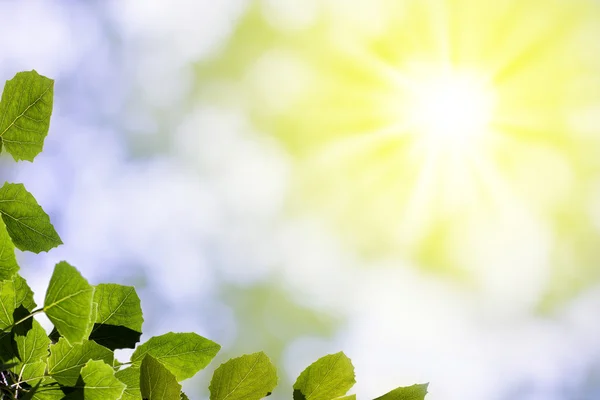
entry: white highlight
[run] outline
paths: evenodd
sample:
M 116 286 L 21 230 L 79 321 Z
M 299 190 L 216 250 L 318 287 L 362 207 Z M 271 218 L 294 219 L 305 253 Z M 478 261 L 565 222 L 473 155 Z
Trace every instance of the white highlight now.
M 413 94 L 410 118 L 413 126 L 418 134 L 422 134 L 425 141 L 431 146 L 449 148 L 462 148 L 469 145 L 487 132 L 491 121 L 493 108 L 493 98 L 492 93 L 476 75 L 461 73 L 454 71 L 450 71 L 415 82 L 412 90 Z

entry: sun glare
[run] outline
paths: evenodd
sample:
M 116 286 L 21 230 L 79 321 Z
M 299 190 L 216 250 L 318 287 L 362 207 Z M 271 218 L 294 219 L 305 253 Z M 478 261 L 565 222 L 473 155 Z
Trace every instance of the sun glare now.
M 453 72 L 441 74 L 417 81 L 413 84 L 409 119 L 415 132 L 429 146 L 441 149 L 452 150 L 463 149 L 472 145 L 480 138 L 488 132 L 493 113 L 493 94 L 476 75 Z

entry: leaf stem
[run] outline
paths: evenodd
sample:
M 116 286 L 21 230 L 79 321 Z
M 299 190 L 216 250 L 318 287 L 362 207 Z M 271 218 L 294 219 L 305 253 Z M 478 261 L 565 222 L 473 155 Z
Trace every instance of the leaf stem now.
M 10 327 L 11 329 L 23 322 L 34 316 L 34 315 L 44 311 L 44 309 L 43 308 L 40 308 L 33 310 L 31 313 L 17 321 Z

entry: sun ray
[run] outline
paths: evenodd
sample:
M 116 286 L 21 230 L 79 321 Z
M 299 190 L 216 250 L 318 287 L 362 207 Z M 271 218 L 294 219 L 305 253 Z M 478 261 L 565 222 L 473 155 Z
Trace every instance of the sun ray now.
M 381 79 L 382 83 L 395 87 L 407 87 L 411 84 L 410 77 L 404 74 L 395 66 L 388 61 L 378 57 L 368 50 L 365 46 L 350 40 L 338 40 L 338 49 L 343 56 L 352 63 L 360 66 L 376 77 Z
M 431 155 L 425 158 L 421 165 L 415 185 L 412 189 L 403 210 L 402 216 L 398 222 L 399 228 L 398 228 L 400 239 L 403 244 L 413 245 L 423 239 L 426 230 L 431 224 L 435 217 L 431 212 L 431 203 L 434 198 L 437 179 L 436 178 L 437 169 L 436 166 L 437 159 Z
M 351 134 L 341 139 L 333 141 L 329 144 L 324 146 L 309 158 L 309 162 L 314 162 L 321 166 L 325 166 L 333 163 L 342 162 L 347 159 L 356 156 L 357 153 L 369 152 L 376 147 L 384 146 L 390 143 L 398 145 L 400 140 L 410 132 L 407 126 L 401 123 L 397 123 L 369 132 L 363 132 L 356 134 Z
M 559 25 L 555 26 L 550 25 L 547 30 L 535 36 L 529 41 L 520 45 L 520 49 L 511 48 L 511 52 L 506 58 L 505 62 L 500 64 L 494 72 L 494 81 L 499 84 L 508 79 L 514 74 L 516 74 L 529 67 L 530 68 L 538 62 L 550 57 L 557 48 L 567 45 L 571 42 L 571 36 L 581 22 L 578 14 L 572 12 L 561 16 Z
M 452 265 L 456 260 L 445 260 L 444 250 L 465 219 L 474 225 L 468 228 L 478 230 L 478 219 L 525 210 L 544 217 L 552 228 L 569 234 L 569 225 L 556 216 L 568 213 L 559 207 L 584 204 L 600 169 L 594 150 L 599 144 L 597 107 L 600 103 L 598 40 L 600 36 L 600 3 L 595 0 L 517 0 L 495 1 L 469 0 L 385 0 L 376 4 L 388 8 L 378 25 L 360 26 L 365 16 L 334 12 L 336 7 L 352 7 L 353 2 L 338 2 L 306 29 L 277 36 L 254 21 L 245 25 L 244 31 L 236 35 L 236 57 L 222 60 L 211 69 L 233 83 L 244 72 L 226 73 L 253 63 L 261 54 L 274 48 L 297 53 L 311 71 L 311 79 L 290 108 L 275 115 L 258 95 L 247 96 L 251 117 L 264 133 L 273 134 L 292 157 L 294 176 L 290 179 L 292 212 L 322 212 L 358 252 L 385 255 L 404 251 L 419 261 Z M 589 224 L 584 207 L 568 211 L 569 219 L 579 218 L 582 224 Z M 466 75 L 484 89 L 482 95 L 460 80 Z M 265 41 L 264 49 L 253 40 L 258 37 Z M 536 183 L 537 175 L 549 181 Z M 544 198 L 547 191 L 554 199 Z

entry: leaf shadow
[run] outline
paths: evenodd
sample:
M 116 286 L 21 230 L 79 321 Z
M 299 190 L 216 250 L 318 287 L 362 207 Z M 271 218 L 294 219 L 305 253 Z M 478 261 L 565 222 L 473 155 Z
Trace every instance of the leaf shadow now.
M 302 393 L 302 391 L 298 389 L 294 389 L 293 396 L 293 400 L 306 400 L 306 396 Z
M 90 340 L 93 340 L 97 343 L 112 350 L 127 348 L 133 349 L 140 340 L 141 333 L 126 327 L 113 325 L 95 323 L 92 332 L 89 337 Z

